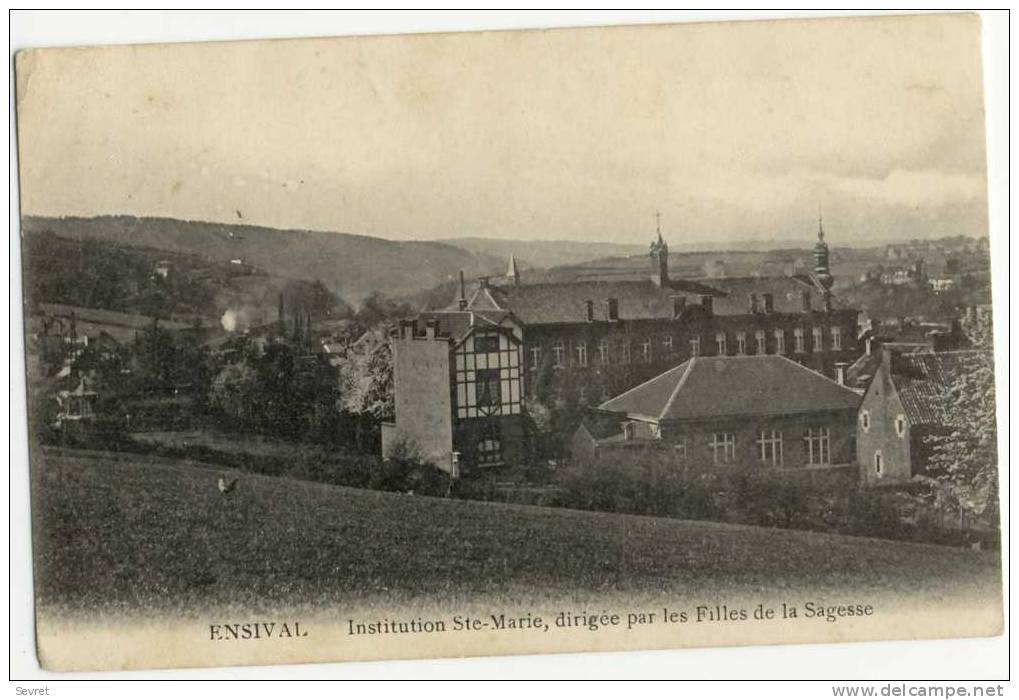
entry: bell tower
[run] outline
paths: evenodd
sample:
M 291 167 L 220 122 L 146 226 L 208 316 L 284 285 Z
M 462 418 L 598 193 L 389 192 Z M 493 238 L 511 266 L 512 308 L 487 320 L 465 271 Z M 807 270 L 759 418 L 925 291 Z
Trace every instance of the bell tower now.
M 814 261 L 814 273 L 818 281 L 826 290 L 830 290 L 833 284 L 834 280 L 830 272 L 829 263 L 829 248 L 824 239 L 823 221 L 819 207 L 818 230 L 818 240 L 813 249 Z
M 665 287 L 669 285 L 668 268 L 668 247 L 662 236 L 661 229 L 661 212 L 655 212 L 657 238 L 651 244 L 649 253 L 652 260 L 652 273 L 651 278 L 655 285 L 661 287 Z

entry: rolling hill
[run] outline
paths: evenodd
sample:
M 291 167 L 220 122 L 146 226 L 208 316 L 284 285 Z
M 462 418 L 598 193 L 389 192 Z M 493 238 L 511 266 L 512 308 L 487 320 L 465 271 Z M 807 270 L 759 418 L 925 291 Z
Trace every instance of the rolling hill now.
M 480 252 L 472 252 L 445 243 L 397 241 L 352 234 L 301 230 L 283 230 L 240 224 L 226 224 L 159 218 L 124 216 L 102 216 L 92 218 L 70 217 L 25 217 L 22 222 L 23 236 L 48 231 L 60 237 L 76 240 L 91 239 L 195 255 L 218 262 L 240 259 L 275 276 L 293 279 L 319 280 L 344 299 L 356 304 L 374 290 L 393 296 L 410 295 L 433 287 L 456 276 L 462 268 L 468 277 L 497 274 L 505 270 L 506 260 Z

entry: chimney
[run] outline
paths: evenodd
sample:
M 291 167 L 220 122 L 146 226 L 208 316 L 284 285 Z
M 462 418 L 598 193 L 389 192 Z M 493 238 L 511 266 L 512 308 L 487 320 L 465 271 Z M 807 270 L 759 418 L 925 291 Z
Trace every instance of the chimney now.
M 756 293 L 751 293 L 749 296 L 749 310 L 752 315 L 758 313 L 758 301 Z
M 802 311 L 807 312 L 811 311 L 811 295 L 809 291 L 805 290 L 801 292 L 802 306 Z
M 585 300 L 585 316 L 587 322 L 594 322 L 594 305 L 592 300 Z
M 435 339 L 438 333 L 439 321 L 436 319 L 429 319 L 426 322 L 425 338 L 430 339 Z
M 482 288 L 488 288 L 489 286 L 490 278 L 487 276 L 478 277 L 479 281 L 479 286 Z
M 713 297 L 710 295 L 701 295 L 701 305 L 704 311 L 709 315 L 713 314 Z
M 672 296 L 673 306 L 673 318 L 679 318 L 686 306 L 686 297 L 681 295 Z
M 618 307 L 618 298 L 607 298 L 607 317 L 609 321 L 615 321 L 619 320 Z
M 845 386 L 846 384 L 846 373 L 847 363 L 843 362 L 835 362 L 835 381 L 839 384 Z
M 769 314 L 774 312 L 774 297 L 772 293 L 763 293 L 764 312 Z
M 873 346 L 874 340 L 873 336 L 868 336 L 865 340 L 865 354 L 869 356 L 873 353 Z
M 413 338 L 416 334 L 416 321 L 412 320 L 401 320 L 399 324 L 400 330 L 400 337 L 403 339 L 408 339 Z
M 462 311 L 466 309 L 467 305 L 464 271 L 461 269 L 459 272 L 459 284 L 460 294 L 458 302 L 458 308 Z

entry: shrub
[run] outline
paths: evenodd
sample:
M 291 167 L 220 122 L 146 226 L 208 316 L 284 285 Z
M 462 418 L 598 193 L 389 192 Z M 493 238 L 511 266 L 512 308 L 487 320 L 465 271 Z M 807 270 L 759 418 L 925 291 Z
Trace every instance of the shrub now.
M 555 481 L 562 491 L 558 499 L 561 505 L 580 509 L 697 519 L 705 519 L 717 516 L 719 512 L 709 478 L 681 468 L 664 455 L 656 451 L 648 451 L 631 455 L 619 453 L 604 456 L 585 464 L 573 464 L 555 473 Z

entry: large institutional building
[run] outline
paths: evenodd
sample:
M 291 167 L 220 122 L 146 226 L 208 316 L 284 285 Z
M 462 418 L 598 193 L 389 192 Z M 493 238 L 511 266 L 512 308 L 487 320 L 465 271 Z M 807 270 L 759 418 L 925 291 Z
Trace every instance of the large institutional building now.
M 512 258 L 505 279 L 483 279 L 469 292 L 461 277 L 460 294 L 448 308 L 426 312 L 401 324 L 399 336 L 393 339 L 396 422 L 383 427 L 383 451 L 402 441 L 412 442 L 438 464 L 493 465 L 521 460 L 527 439 L 523 402 L 580 407 L 597 405 L 695 356 L 781 355 L 830 377 L 857 358 L 857 311 L 841 307 L 831 292 L 833 282 L 823 228 L 819 226 L 812 273 L 789 276 L 733 278 L 673 279 L 669 273 L 669 250 L 659 231 L 650 249 L 651 274 L 592 278 L 562 283 L 524 283 Z

